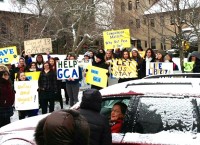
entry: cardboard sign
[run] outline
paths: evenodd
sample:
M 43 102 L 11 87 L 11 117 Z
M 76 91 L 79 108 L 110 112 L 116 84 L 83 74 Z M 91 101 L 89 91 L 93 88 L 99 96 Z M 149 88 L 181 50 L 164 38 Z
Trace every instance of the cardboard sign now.
M 107 69 L 104 69 L 97 67 L 89 65 L 87 68 L 88 72 L 87 70 L 86 77 L 86 83 L 87 83 L 97 86 L 104 88 L 107 87 L 107 83 L 108 77 L 107 75 L 108 71 Z
M 25 75 L 27 79 L 31 81 L 32 80 L 39 80 L 40 72 L 41 71 L 36 71 L 38 72 L 25 72 Z M 17 74 L 18 73 L 15 73 L 15 79 Z
M 0 63 L 5 64 L 14 64 L 18 62 L 18 58 L 16 46 L 12 46 L 10 47 L 0 48 Z
M 130 38 L 130 33 L 129 29 L 123 29 L 121 30 L 105 31 L 103 33 L 104 43 L 104 47 L 106 50 L 109 49 L 113 49 L 122 47 L 125 48 L 129 48 L 131 47 Z
M 113 59 L 112 62 L 112 73 L 113 77 L 118 78 L 136 78 L 138 77 L 137 70 L 137 62 L 134 60 L 117 59 L 116 59 Z
M 146 76 L 152 75 L 165 74 L 173 74 L 173 63 L 171 63 L 165 62 L 167 63 L 161 62 L 149 62 L 151 63 L 146 63 Z
M 184 62 L 184 72 L 192 72 L 193 71 L 194 63 L 195 62 Z
M 15 99 L 15 109 L 18 110 L 26 110 L 37 109 L 39 108 L 38 93 L 37 91 L 38 87 L 38 81 L 16 81 L 14 82 L 15 92 L 16 90 Z
M 39 39 L 24 41 L 25 54 L 27 55 L 32 54 L 44 53 L 48 52 L 52 52 L 52 43 L 51 38 L 42 38 L 44 39 Z
M 78 61 L 76 60 L 66 60 L 62 61 L 58 61 L 56 64 L 57 66 L 57 79 L 63 79 L 72 78 L 77 79 L 79 78 L 79 74 Z

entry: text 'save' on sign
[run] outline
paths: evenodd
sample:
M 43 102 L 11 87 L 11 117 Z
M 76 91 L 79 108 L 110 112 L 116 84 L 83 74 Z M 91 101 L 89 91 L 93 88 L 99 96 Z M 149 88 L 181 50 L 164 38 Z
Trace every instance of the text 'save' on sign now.
M 117 59 L 113 59 L 112 62 L 112 69 L 111 69 L 113 77 L 118 78 L 136 78 L 138 77 L 137 68 L 137 62 L 134 60 Z
M 51 38 L 42 38 L 44 39 L 39 39 L 24 41 L 25 54 L 37 54 L 41 53 L 52 52 L 52 43 Z
M 16 46 L 10 46 L 12 47 L 0 48 L 0 63 L 5 64 L 14 64 L 18 62 L 18 58 Z
M 97 86 L 104 88 L 107 87 L 108 75 L 107 77 L 108 70 L 106 69 L 101 68 L 90 65 L 88 65 L 87 68 L 88 72 L 87 70 L 86 77 L 86 83 L 87 83 Z
M 173 63 L 165 62 L 166 63 L 162 62 L 149 62 L 151 63 L 146 63 L 146 76 L 153 75 L 168 74 L 173 74 Z
M 60 79 L 65 79 L 72 78 L 77 79 L 79 78 L 79 74 L 78 61 L 76 60 L 65 60 L 63 61 L 58 61 L 56 65 L 57 65 L 57 78 Z
M 130 38 L 130 33 L 129 29 L 123 29 L 121 30 L 105 31 L 103 33 L 104 42 L 104 46 L 106 50 L 109 49 L 114 49 L 122 47 L 125 48 L 129 48 L 131 47 Z

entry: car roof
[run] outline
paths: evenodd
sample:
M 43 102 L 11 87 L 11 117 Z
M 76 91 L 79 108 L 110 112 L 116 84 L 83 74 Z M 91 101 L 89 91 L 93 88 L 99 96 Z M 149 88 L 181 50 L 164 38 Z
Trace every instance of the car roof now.
M 192 96 L 199 97 L 200 95 L 200 78 L 149 78 L 151 79 L 146 78 L 148 79 L 143 79 L 131 81 L 126 82 L 113 85 L 108 87 L 101 90 L 100 91 L 103 97 L 107 96 L 111 96 L 118 95 L 118 96 L 126 94 L 141 95 L 141 94 L 146 95 L 153 95 L 160 96 L 158 95 L 177 96 Z

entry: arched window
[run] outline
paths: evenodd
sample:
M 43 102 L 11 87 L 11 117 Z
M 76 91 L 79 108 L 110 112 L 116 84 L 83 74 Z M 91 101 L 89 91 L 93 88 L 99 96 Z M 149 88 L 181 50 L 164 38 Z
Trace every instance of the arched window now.
M 128 4 L 128 10 L 132 10 L 132 1 L 129 1 Z
M 151 40 L 151 47 L 152 49 L 156 49 L 156 40 L 157 39 L 153 38 Z
M 121 2 L 121 11 L 124 12 L 125 12 L 125 3 L 123 2 Z

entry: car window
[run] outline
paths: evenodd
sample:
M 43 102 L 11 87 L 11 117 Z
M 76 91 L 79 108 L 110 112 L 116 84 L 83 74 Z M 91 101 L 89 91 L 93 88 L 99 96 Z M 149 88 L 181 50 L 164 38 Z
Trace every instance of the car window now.
M 125 118 L 125 120 L 123 132 L 128 132 L 149 133 L 156 133 L 164 130 L 168 130 L 173 131 L 173 130 L 186 131 L 198 131 L 199 129 L 199 119 L 198 121 L 199 114 L 196 99 L 192 98 L 167 98 L 159 97 L 161 98 L 150 96 L 146 97 L 139 97 L 135 98 L 135 97 L 131 98 L 129 108 L 128 106 L 127 114 Z
M 101 111 L 100 113 L 107 117 L 109 120 L 110 118 L 111 110 L 114 104 L 118 102 L 122 102 L 126 104 L 128 106 L 130 99 L 130 97 L 122 97 L 124 98 L 120 97 L 111 97 L 113 98 L 109 98 L 103 99 L 101 107 Z

